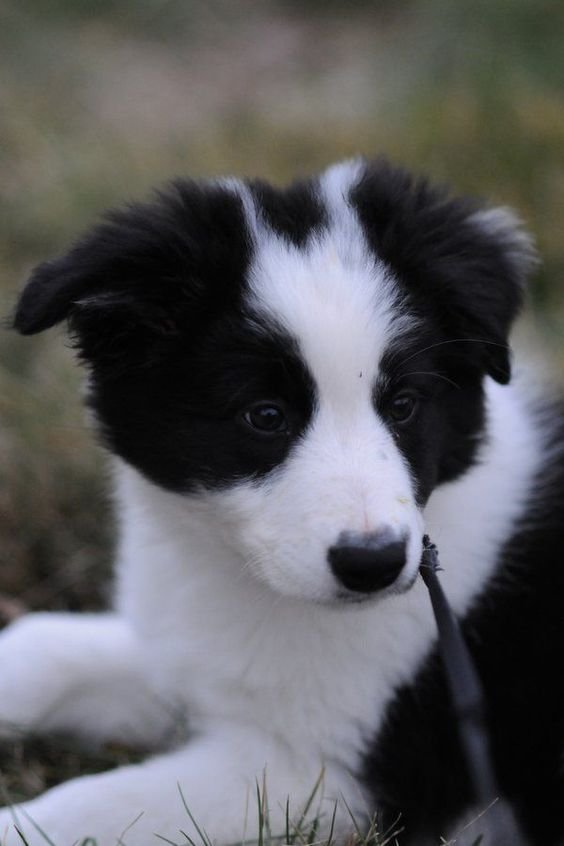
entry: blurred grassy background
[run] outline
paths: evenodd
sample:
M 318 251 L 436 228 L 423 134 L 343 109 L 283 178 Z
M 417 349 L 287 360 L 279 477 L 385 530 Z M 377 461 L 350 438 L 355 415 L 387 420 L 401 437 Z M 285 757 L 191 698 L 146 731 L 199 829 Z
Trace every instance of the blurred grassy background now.
M 517 208 L 537 237 L 543 261 L 532 292 L 533 323 L 557 366 L 563 361 L 564 297 L 564 4 L 559 0 L 269 0 L 97 0 L 0 0 L 0 291 L 3 315 L 9 315 L 18 288 L 33 264 L 58 252 L 106 206 L 144 194 L 153 184 L 177 174 L 200 176 L 231 173 L 283 180 L 357 153 L 387 155 L 462 189 Z M 93 444 L 79 404 L 79 378 L 61 331 L 26 341 L 5 330 L 0 336 L 0 564 L 0 612 L 6 619 L 24 608 L 96 608 L 102 603 L 113 534 L 111 511 L 105 493 L 104 462 Z

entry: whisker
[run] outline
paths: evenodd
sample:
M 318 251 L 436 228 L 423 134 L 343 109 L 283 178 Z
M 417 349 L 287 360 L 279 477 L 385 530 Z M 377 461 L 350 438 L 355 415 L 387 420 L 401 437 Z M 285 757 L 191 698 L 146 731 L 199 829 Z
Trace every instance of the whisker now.
M 448 377 L 441 373 L 432 371 L 414 371 L 401 375 L 400 378 L 403 378 L 409 376 L 432 376 L 441 379 L 445 381 L 454 387 L 460 390 L 460 385 Z
M 401 367 L 412 359 L 432 349 L 445 345 L 456 343 L 476 343 L 490 345 L 506 349 L 508 348 L 508 344 L 500 343 L 485 339 L 473 338 L 456 338 L 434 343 L 413 353 L 401 362 Z

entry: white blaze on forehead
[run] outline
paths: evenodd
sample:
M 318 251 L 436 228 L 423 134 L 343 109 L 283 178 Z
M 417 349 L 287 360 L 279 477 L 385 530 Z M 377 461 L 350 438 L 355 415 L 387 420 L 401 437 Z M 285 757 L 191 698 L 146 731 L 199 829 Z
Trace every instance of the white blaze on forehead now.
M 254 310 L 274 320 L 296 339 L 304 359 L 318 386 L 321 398 L 350 402 L 356 397 L 369 397 L 376 377 L 379 361 L 387 345 L 412 323 L 400 309 L 393 279 L 386 267 L 368 248 L 361 225 L 346 196 L 361 176 L 361 163 L 352 162 L 330 168 L 319 178 L 319 200 L 326 210 L 327 225 L 315 233 L 304 248 L 298 248 L 273 232 L 255 214 L 251 226 L 254 231 L 255 253 L 249 275 L 250 303 Z M 244 199 L 245 215 L 250 216 L 248 195 Z
M 315 383 L 318 406 L 305 436 L 295 445 L 281 469 L 259 485 L 252 483 L 239 485 L 222 494 L 236 518 L 233 524 L 240 527 L 240 544 L 256 574 L 280 594 L 333 602 L 340 588 L 328 565 L 327 553 L 343 531 L 365 532 L 386 530 L 408 538 L 407 562 L 394 589 L 405 589 L 417 573 L 423 524 L 415 500 L 409 469 L 384 421 L 374 412 L 373 393 L 382 354 L 417 322 L 401 308 L 397 285 L 390 271 L 368 248 L 360 222 L 348 198 L 352 186 L 362 177 L 362 165 L 350 163 L 326 170 L 317 184 L 318 200 L 324 211 L 324 222 L 300 248 L 272 230 L 246 185 L 232 183 L 229 187 L 240 195 L 254 249 L 249 275 L 249 303 L 259 323 L 263 315 L 266 332 L 273 321 L 293 338 Z

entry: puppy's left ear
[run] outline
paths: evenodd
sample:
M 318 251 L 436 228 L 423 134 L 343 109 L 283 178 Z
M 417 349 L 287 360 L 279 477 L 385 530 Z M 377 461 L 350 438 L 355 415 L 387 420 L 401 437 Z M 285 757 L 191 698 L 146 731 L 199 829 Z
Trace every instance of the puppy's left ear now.
M 538 263 L 538 256 L 532 238 L 524 228 L 522 222 L 512 210 L 501 207 L 476 211 L 467 218 L 466 225 L 471 233 L 467 246 L 468 252 L 461 260 L 461 278 L 453 284 L 450 291 L 453 306 L 456 310 L 461 334 L 474 343 L 482 339 L 485 368 L 489 375 L 501 384 L 509 382 L 511 373 L 510 352 L 508 340 L 511 327 L 523 303 L 528 277 Z
M 507 383 L 510 377 L 509 331 L 523 301 L 526 280 L 537 259 L 532 241 L 519 220 L 510 210 L 503 208 L 484 210 L 470 197 L 451 197 L 447 188 L 433 186 L 425 179 L 418 179 L 402 169 L 393 167 L 383 159 L 368 166 L 351 196 L 370 244 L 395 275 L 408 300 L 408 307 L 425 315 L 433 314 L 436 323 L 447 339 L 461 341 L 450 348 L 459 361 L 464 357 L 469 367 L 487 373 L 499 382 Z

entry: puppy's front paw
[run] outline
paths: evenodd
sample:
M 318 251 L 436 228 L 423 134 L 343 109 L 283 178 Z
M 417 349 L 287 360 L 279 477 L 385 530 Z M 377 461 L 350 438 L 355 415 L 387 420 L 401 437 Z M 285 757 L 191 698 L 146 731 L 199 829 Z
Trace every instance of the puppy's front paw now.
M 51 707 L 50 694 L 51 681 L 46 686 L 43 682 L 46 669 L 42 653 L 41 626 L 37 626 L 36 619 L 39 615 L 30 615 L 15 622 L 0 633 L 0 738 L 13 738 L 38 726 L 46 708 Z

